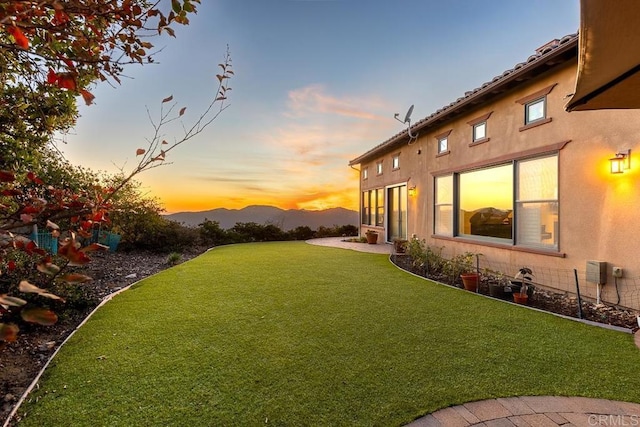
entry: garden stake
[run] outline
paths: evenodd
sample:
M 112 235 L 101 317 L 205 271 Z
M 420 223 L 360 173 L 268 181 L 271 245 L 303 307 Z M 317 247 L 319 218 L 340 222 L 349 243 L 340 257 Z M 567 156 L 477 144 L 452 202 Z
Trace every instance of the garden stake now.
M 579 286 L 577 269 L 574 269 L 574 273 L 576 285 L 578 302 L 578 318 L 582 320 L 582 316 L 581 299 Z

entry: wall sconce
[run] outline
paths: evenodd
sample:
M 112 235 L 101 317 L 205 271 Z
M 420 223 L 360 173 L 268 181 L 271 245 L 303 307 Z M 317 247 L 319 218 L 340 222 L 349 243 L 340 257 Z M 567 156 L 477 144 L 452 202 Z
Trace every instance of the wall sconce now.
M 416 194 L 416 186 L 413 186 L 408 189 L 408 194 L 410 197 L 414 197 Z
M 630 168 L 630 149 L 619 152 L 615 154 L 615 157 L 609 159 L 611 166 L 611 173 L 614 174 L 622 173 Z

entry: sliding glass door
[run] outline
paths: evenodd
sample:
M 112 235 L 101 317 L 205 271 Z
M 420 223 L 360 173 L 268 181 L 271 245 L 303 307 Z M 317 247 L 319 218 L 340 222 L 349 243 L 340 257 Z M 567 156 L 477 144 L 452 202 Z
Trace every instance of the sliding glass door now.
M 395 239 L 407 239 L 407 186 L 406 184 L 387 188 L 387 241 L 391 242 Z

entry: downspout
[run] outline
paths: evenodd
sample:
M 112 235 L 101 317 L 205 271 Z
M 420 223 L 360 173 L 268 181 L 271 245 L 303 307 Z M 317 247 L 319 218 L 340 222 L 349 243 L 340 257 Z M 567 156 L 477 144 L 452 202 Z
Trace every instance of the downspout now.
M 362 222 L 361 224 L 362 215 L 362 211 L 361 213 L 362 207 L 361 199 L 362 195 L 362 180 L 361 173 L 360 175 L 361 170 L 356 168 L 351 164 L 349 164 L 349 167 L 358 172 L 359 191 L 358 196 L 358 213 L 359 211 L 358 220 L 358 233 L 358 237 L 362 237 L 361 228 Z

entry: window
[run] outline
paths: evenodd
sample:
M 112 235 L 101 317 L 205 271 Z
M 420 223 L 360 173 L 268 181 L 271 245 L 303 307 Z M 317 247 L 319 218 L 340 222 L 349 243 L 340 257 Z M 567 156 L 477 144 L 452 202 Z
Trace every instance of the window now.
M 519 160 L 508 163 L 449 175 L 435 177 L 434 216 L 434 234 L 444 236 L 456 236 L 511 244 L 536 249 L 558 249 L 558 154 Z
M 434 233 L 438 235 L 449 236 L 453 236 L 453 175 L 435 177 L 435 196 Z
M 535 247 L 550 247 L 558 249 L 558 173 L 557 156 L 546 157 L 518 162 L 518 183 L 516 204 L 517 224 L 517 240 L 519 244 Z
M 486 122 L 482 122 L 473 126 L 473 142 L 477 142 L 486 138 Z
M 536 121 L 541 120 L 546 118 L 546 97 L 538 99 L 529 103 L 525 104 L 525 125 L 529 124 Z
M 459 202 L 458 213 L 459 235 L 478 236 L 499 239 L 512 239 L 513 195 L 513 169 L 512 164 L 476 170 L 459 174 Z
M 390 187 L 387 189 L 388 214 L 388 226 L 387 237 L 388 241 L 392 241 L 395 239 L 407 239 L 407 185 L 398 185 L 400 186 Z
M 448 151 L 448 137 L 443 137 L 438 140 L 438 152 L 439 154 L 444 153 Z
M 400 156 L 401 155 L 397 154 L 392 157 L 392 169 L 395 170 L 399 169 L 400 167 Z
M 384 189 L 376 189 L 376 213 L 375 226 L 384 226 Z
M 547 96 L 557 84 L 553 84 L 522 98 L 515 101 L 524 106 L 524 125 L 518 130 L 523 131 L 536 126 L 550 122 L 551 122 L 551 118 L 548 117 L 547 106 Z
M 362 179 L 364 180 L 368 179 L 368 169 L 366 166 L 364 169 L 363 167 L 362 174 Z
M 362 224 L 368 225 L 383 226 L 384 224 L 384 189 L 376 189 L 362 192 Z
M 376 163 L 376 171 L 377 175 L 381 175 L 383 172 L 383 163 L 384 162 L 380 161 Z
M 445 154 L 449 153 L 448 138 L 452 131 L 453 130 L 449 130 L 445 132 L 435 136 L 435 138 L 437 141 L 437 153 L 438 155 Z
M 472 140 L 471 144 L 481 143 L 489 141 L 489 138 L 487 136 L 487 122 L 492 113 L 493 112 L 489 112 L 472 120 L 467 122 L 472 128 Z

